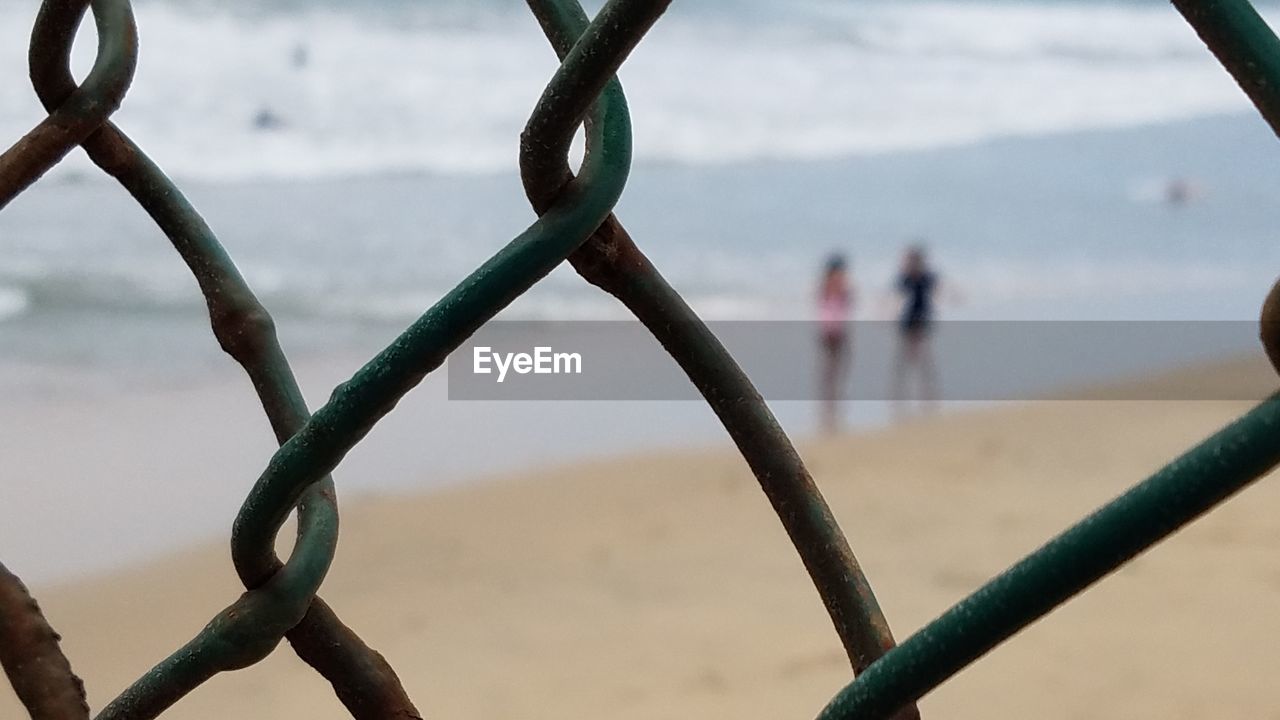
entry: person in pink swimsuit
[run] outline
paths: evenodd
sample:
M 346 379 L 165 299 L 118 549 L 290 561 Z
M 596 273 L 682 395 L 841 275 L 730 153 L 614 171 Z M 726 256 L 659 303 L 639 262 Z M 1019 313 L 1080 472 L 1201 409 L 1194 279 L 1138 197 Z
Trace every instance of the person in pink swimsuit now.
M 847 272 L 847 264 L 843 255 L 836 253 L 828 257 L 819 286 L 817 301 L 820 352 L 820 375 L 821 427 L 826 432 L 835 432 L 838 428 L 838 402 L 841 398 L 843 385 L 851 366 L 850 322 L 854 300 L 854 291 Z

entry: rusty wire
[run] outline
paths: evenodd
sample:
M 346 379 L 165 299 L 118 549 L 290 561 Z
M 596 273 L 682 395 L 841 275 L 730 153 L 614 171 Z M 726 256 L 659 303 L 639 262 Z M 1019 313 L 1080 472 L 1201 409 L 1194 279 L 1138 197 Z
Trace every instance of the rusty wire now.
M 1260 317 L 1260 339 L 1273 367 L 1280 373 L 1280 280 L 1276 281 L 1265 300 Z
M 631 157 L 629 117 L 616 71 L 671 0 L 610 0 L 590 22 L 576 0 L 527 0 L 560 61 L 521 135 L 519 171 L 538 220 L 459 284 L 310 414 L 275 334 L 274 324 L 206 223 L 162 171 L 109 118 L 123 100 L 137 63 L 137 37 L 128 0 L 44 0 L 35 23 L 29 55 L 31 80 L 49 116 L 0 157 L 0 209 L 79 144 L 99 167 L 120 182 L 166 234 L 205 296 L 214 335 L 221 347 L 245 369 L 281 445 L 245 500 L 232 531 L 232 559 L 246 591 L 186 644 L 102 709 L 99 720 L 136 720 L 155 717 L 216 673 L 253 665 L 274 650 L 282 638 L 328 681 L 351 715 L 359 720 L 421 718 L 392 668 L 317 596 L 339 538 L 337 501 L 330 471 L 396 403 L 484 323 L 566 259 L 587 282 L 616 297 L 647 327 L 712 407 L 758 480 L 816 585 L 857 677 L 823 712 L 822 718 L 918 717 L 913 701 L 1015 632 L 1280 463 L 1280 399 L 1272 398 L 995 579 L 896 648 L 887 622 L 834 517 L 786 434 L 733 358 L 642 253 L 612 212 L 626 182 Z M 0 662 L 33 720 L 75 720 L 88 717 L 83 688 L 57 644 L 58 638 L 18 579 L 0 565 Z M 1173 1 L 1270 122 L 1280 131 L 1280 44 L 1246 0 Z M 70 46 L 86 10 L 92 9 L 99 42 L 97 58 L 85 82 L 76 84 L 69 69 Z M 1266 351 L 1280 370 L 1280 282 L 1264 304 L 1260 331 Z M 278 530 L 294 510 L 300 519 L 294 551 L 283 563 L 273 550 Z M 578 176 L 567 165 L 569 143 L 579 125 L 586 127 L 587 151 Z
M 99 129 L 120 104 L 133 77 L 137 56 L 137 35 L 129 0 L 92 0 L 99 43 L 95 62 L 84 83 L 78 86 L 71 82 L 55 107 L 47 107 L 50 115 L 0 157 L 0 209 L 36 180 L 74 148 Z M 70 19 L 70 30 L 72 34 L 89 3 L 81 0 L 46 3 L 41 10 L 64 15 Z M 33 81 L 37 78 L 35 57 L 44 50 L 33 39 L 32 52 Z
M 82 143 L 91 160 L 124 186 L 165 233 L 194 275 L 207 302 L 214 333 L 221 346 L 247 370 L 279 441 L 286 439 L 308 416 L 305 402 L 277 341 L 271 320 L 205 222 L 161 170 L 113 124 L 106 122 Z M 391 710 L 409 718 L 417 715 L 390 666 L 343 624 L 317 596 L 288 630 L 295 651 L 324 675 L 357 718 L 385 717 Z M 29 61 L 32 81 L 40 98 L 53 117 L 77 91 L 69 66 L 70 46 L 87 4 L 82 0 L 52 0 L 43 4 L 33 32 Z M 331 481 L 326 478 L 314 489 L 299 528 L 332 527 L 327 545 L 336 541 L 337 510 Z M 242 577 L 248 589 L 255 590 L 265 577 Z M 315 544 L 307 538 L 300 538 L 299 545 Z
M 837 630 L 855 673 L 860 672 L 894 645 L 893 637 L 869 585 L 830 510 L 795 449 L 748 378 L 720 342 L 640 251 L 612 212 L 599 227 L 568 259 L 585 280 L 615 296 L 641 321 L 682 368 L 718 416 L 756 476 L 808 569 Z M 520 164 L 525 191 L 536 212 L 546 213 L 561 187 L 574 179 L 566 157 L 573 127 L 562 121 L 552 142 L 544 139 L 550 131 L 531 122 L 522 138 Z M 564 60 L 587 21 L 580 8 L 548 2 L 529 2 L 557 54 Z
M 59 647 L 60 637 L 48 624 L 35 601 L 21 581 L 0 563 L 0 663 L 20 700 L 28 710 L 33 720 L 87 720 L 89 711 L 82 682 L 72 671 L 70 664 Z

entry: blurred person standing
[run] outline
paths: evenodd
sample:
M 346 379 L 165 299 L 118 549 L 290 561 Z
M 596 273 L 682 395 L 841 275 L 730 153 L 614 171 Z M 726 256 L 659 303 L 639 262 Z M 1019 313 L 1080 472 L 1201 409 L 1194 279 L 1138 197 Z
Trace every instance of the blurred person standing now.
M 821 431 L 828 433 L 836 432 L 839 428 L 838 402 L 842 399 L 844 383 L 851 366 L 851 333 L 849 325 L 854 301 L 854 289 L 848 275 L 846 257 L 839 253 L 834 253 L 829 256 L 824 268 L 818 290 L 817 301 L 820 352 L 819 387 Z
M 908 247 L 904 255 L 901 271 L 895 286 L 901 303 L 898 325 L 899 340 L 892 381 L 892 396 L 895 406 L 895 415 L 900 415 L 905 407 L 908 375 L 914 371 L 919 377 L 921 391 L 919 398 L 930 410 L 938 400 L 937 375 L 930 340 L 935 304 L 935 298 L 939 285 L 938 275 L 928 266 L 923 245 L 916 244 Z

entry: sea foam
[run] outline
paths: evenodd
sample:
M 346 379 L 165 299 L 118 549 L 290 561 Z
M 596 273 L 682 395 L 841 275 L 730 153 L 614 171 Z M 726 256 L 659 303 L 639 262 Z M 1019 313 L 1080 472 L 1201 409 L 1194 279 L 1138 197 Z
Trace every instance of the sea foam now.
M 800 0 L 786 3 L 677 3 L 639 47 L 620 73 L 630 97 L 640 161 L 711 164 L 767 159 L 815 159 L 964 144 L 1000 137 L 1132 125 L 1243 110 L 1248 102 L 1175 11 L 1163 3 L 847 2 Z M 257 11 L 245 6 L 151 0 L 136 4 L 142 47 L 137 77 L 116 119 L 174 175 L 217 181 L 257 178 L 310 178 L 412 172 L 463 174 L 512 172 L 521 128 L 556 63 L 533 18 L 517 4 L 498 2 L 437 6 L 394 2 Z M 17 137 L 44 116 L 26 82 L 25 46 L 32 10 L 24 4 L 0 4 L 0 137 Z M 92 29 L 84 27 L 75 62 L 82 74 L 92 62 Z M 76 160 L 59 172 L 84 167 Z

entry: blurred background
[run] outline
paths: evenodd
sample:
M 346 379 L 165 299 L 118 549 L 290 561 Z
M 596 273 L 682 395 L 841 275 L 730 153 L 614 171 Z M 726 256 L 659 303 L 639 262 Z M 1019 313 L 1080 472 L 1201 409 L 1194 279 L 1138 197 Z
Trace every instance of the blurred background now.
M 1243 95 L 1174 10 L 1161 0 L 994 2 L 704 0 L 675 4 L 622 69 L 635 126 L 636 172 L 618 212 L 645 249 L 701 313 L 719 318 L 766 319 L 808 313 L 822 257 L 835 249 L 849 254 L 853 281 L 869 292 L 888 288 L 906 243 L 924 243 L 938 269 L 965 289 L 965 317 L 1252 318 L 1256 292 L 1280 254 L 1273 236 L 1280 150 Z M 556 62 L 531 15 L 518 0 L 309 2 L 141 0 L 135 5 L 142 44 L 137 77 L 115 119 L 187 190 L 283 325 L 408 322 L 532 219 L 514 168 L 518 134 Z M 7 338 L 22 334 L 26 351 L 4 341 L 3 352 L 64 353 L 22 333 L 34 317 L 92 312 L 126 323 L 202 311 L 192 283 L 143 214 L 77 152 L 0 216 L 0 312 Z M 16 139 L 44 116 L 26 79 L 26 41 L 36 3 L 2 0 L 0 12 L 0 135 Z M 620 317 L 617 305 L 564 270 L 516 303 L 506 318 Z M 95 45 L 87 26 L 76 48 L 77 69 L 88 70 Z
M 898 357 L 905 250 L 919 247 L 938 286 L 931 319 L 983 321 L 1005 345 L 969 335 L 970 372 L 993 383 L 972 399 L 1052 392 L 1089 402 L 954 403 L 897 421 L 885 402 L 771 402 L 840 520 L 899 639 L 1276 388 L 1255 341 L 1257 311 L 1280 266 L 1280 143 L 1180 16 L 1162 0 L 677 0 L 620 70 L 634 119 L 635 165 L 617 213 L 643 250 L 704 318 L 737 322 L 746 360 L 802 374 L 800 398 L 817 378 L 820 322 L 877 321 L 886 345 L 876 370 L 862 324 L 852 332 L 848 392 L 857 401 Z M 427 717 L 811 718 L 851 675 L 826 615 L 779 523 L 707 405 L 699 401 L 452 400 L 443 370 L 405 397 L 335 471 L 344 531 L 322 594 L 390 662 Z M 518 134 L 557 63 L 526 6 L 513 0 L 135 0 L 141 47 L 136 78 L 114 119 L 171 175 L 206 218 L 270 311 L 312 407 L 533 218 L 517 177 Z M 276 445 L 244 374 L 216 347 L 197 286 L 168 242 L 127 194 L 76 151 L 0 212 L 0 561 L 31 584 L 98 708 L 241 593 L 225 548 L 233 517 Z M 1280 486 L 1271 478 L 1144 556 L 924 698 L 925 718 L 1185 718 L 1274 716 Z M 164 717 L 345 718 L 324 682 L 283 648 L 258 666 L 217 676 Z M 586 334 L 633 366 L 645 355 L 571 320 L 626 318 L 621 306 L 562 266 L 500 315 Z M 15 141 L 45 117 L 27 80 L 26 51 L 38 0 L 0 0 L 0 146 Z M 1164 371 L 1177 355 L 1214 392 L 1197 401 L 1169 401 Z M 74 51 L 78 74 L 90 68 L 96 43 L 87 22 Z M 945 397 L 951 354 L 940 322 L 937 361 Z M 1058 331 L 1059 321 L 1138 321 L 1083 324 L 1088 342 Z M 543 337 L 520 321 L 511 326 L 516 349 Z M 612 386 L 642 392 L 650 364 Z M 1114 327 L 1128 361 L 1100 353 Z M 0 688 L 0 717 L 22 716 L 11 693 Z M 998 368 L 1049 358 L 1020 380 Z M 1038 387 L 1060 364 L 1071 387 Z M 1044 323 L 1007 336 L 1002 319 Z

